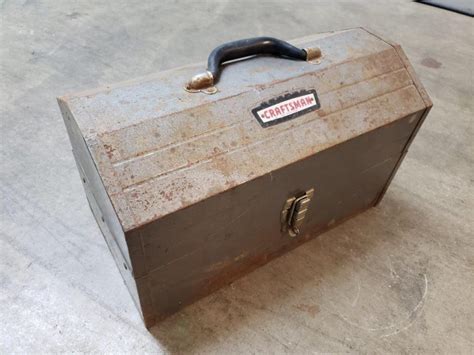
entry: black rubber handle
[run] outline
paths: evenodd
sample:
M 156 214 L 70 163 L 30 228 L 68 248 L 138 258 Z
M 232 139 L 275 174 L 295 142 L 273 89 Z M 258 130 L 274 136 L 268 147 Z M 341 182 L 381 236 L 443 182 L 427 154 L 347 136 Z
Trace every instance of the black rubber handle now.
M 226 43 L 215 48 L 210 54 L 208 58 L 208 70 L 212 75 L 214 79 L 214 82 L 217 82 L 221 71 L 221 64 L 227 61 L 260 54 L 268 54 L 300 60 L 307 60 L 307 54 L 305 50 L 296 47 L 284 41 L 270 37 L 256 37 L 254 38 L 244 39 Z

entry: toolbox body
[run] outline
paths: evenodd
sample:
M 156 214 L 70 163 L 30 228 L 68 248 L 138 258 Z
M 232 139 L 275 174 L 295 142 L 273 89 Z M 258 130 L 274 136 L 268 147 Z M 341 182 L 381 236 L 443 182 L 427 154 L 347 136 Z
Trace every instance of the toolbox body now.
M 273 258 L 343 221 L 377 204 L 381 199 L 432 104 L 400 47 L 360 28 L 308 37 L 291 43 L 308 48 L 320 48 L 322 56 L 316 62 L 292 60 L 270 56 L 256 56 L 225 65 L 213 95 L 185 90 L 184 86 L 202 65 L 179 68 L 136 80 L 64 97 L 58 99 L 90 206 L 127 285 L 148 326 Z

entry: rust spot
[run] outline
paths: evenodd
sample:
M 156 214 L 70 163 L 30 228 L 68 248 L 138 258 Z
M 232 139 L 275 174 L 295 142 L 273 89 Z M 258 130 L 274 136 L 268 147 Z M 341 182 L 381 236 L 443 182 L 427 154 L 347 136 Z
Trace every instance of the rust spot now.
M 225 185 L 228 187 L 233 187 L 237 185 L 237 182 L 236 181 L 232 179 L 233 180 L 227 180 L 225 181 Z
M 425 66 L 430 68 L 437 69 L 441 67 L 442 65 L 442 63 L 433 58 L 429 57 L 425 57 L 421 62 L 421 64 Z
M 104 147 L 107 155 L 109 159 L 112 159 L 112 157 L 114 154 L 115 150 L 116 149 L 112 147 L 112 146 L 108 144 L 104 144 Z
M 294 307 L 301 311 L 308 313 L 308 314 L 314 318 L 320 311 L 320 307 L 317 305 L 297 304 L 299 305 L 294 305 Z
M 173 191 L 161 191 L 160 194 L 160 196 L 168 201 L 172 201 L 173 197 Z
M 257 67 L 252 70 L 255 73 L 259 73 L 268 71 L 268 68 L 266 67 Z
M 217 159 L 213 162 L 216 169 L 217 170 L 223 175 L 226 177 L 231 177 L 234 171 L 234 167 L 224 158 L 219 158 L 221 159 Z

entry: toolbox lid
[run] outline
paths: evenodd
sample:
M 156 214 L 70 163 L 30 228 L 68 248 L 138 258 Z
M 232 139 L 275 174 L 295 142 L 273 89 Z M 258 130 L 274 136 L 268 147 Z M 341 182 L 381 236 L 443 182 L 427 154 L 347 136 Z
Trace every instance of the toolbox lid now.
M 184 85 L 192 76 L 203 69 L 203 64 L 174 69 L 143 78 L 76 94 L 64 96 L 58 99 L 63 112 L 74 119 L 84 138 L 123 228 L 127 231 L 261 176 L 430 106 L 430 101 L 399 46 L 387 42 L 363 29 L 354 29 L 311 36 L 290 42 L 304 48 L 320 47 L 323 56 L 320 63 L 290 60 L 269 56 L 257 56 L 226 65 L 217 84 L 218 92 L 213 95 L 185 92 Z M 283 112 L 261 111 L 277 103 L 290 105 L 291 99 L 313 94 L 319 105 L 288 119 Z M 261 125 L 266 116 L 271 120 L 277 116 L 285 118 L 272 125 Z

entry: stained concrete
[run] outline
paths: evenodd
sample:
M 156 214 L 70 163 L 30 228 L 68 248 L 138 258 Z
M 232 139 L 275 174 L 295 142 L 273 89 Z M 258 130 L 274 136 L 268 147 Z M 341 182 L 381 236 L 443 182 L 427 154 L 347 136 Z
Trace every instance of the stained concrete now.
M 474 328 L 474 227 L 474 174 L 473 81 L 474 31 L 472 18 L 407 1 L 389 2 L 247 2 L 229 1 L 193 3 L 174 1 L 32 1 L 1 1 L 0 91 L 1 135 L 0 337 L 0 353 L 21 352 L 191 352 L 204 353 L 413 352 L 472 353 Z M 289 39 L 318 32 L 364 25 L 402 44 L 433 100 L 435 105 L 380 206 L 334 229 L 173 316 L 148 332 L 143 325 L 86 202 L 55 96 L 131 78 L 206 59 L 209 49 L 227 40 L 258 35 L 269 35 Z

